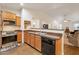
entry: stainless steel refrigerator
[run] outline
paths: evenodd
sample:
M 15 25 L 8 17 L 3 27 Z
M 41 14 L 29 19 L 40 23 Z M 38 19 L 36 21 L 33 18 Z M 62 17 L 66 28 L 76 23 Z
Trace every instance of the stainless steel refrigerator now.
M 2 12 L 0 10 L 0 49 L 2 45 Z

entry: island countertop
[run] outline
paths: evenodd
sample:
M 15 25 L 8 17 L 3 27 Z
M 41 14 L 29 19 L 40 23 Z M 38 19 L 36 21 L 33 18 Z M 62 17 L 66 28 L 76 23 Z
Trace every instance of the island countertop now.
M 62 34 L 64 33 L 64 30 L 55 30 L 43 29 L 24 29 L 25 32 L 26 30 L 29 31 L 34 31 L 45 32 L 57 33 Z
M 62 36 L 64 32 L 64 30 L 55 30 L 43 29 L 25 29 L 22 31 L 28 31 L 29 33 L 39 35 L 45 37 L 54 39 L 54 38 L 58 39 L 63 37 Z M 43 33 L 48 33 L 46 34 Z M 42 34 L 41 35 L 41 33 L 42 33 Z M 50 36 L 50 34 L 51 34 L 51 35 Z
M 39 35 L 39 36 L 49 38 L 53 40 L 57 40 L 61 38 L 59 36 L 51 35 L 45 33 L 33 32 L 29 32 L 30 34 Z

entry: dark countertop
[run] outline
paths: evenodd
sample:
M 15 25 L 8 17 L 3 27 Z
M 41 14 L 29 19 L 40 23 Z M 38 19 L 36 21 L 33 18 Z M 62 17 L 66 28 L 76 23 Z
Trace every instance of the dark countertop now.
M 64 31 L 64 29 L 50 29 L 38 28 L 30 28 L 33 29 L 38 29 L 49 30 L 55 30 L 60 31 Z
M 61 38 L 59 37 L 54 35 L 50 35 L 45 33 L 33 32 L 28 32 L 31 34 L 40 35 L 38 36 L 49 38 L 55 40 L 57 40 Z
M 29 31 L 40 32 L 52 33 L 55 33 L 63 35 L 64 31 L 62 30 L 54 30 L 42 29 L 26 29 L 23 31 Z

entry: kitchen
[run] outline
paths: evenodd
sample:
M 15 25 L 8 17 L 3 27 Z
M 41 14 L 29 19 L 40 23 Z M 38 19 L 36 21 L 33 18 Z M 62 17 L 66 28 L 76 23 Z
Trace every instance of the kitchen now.
M 38 20 L 41 19 L 42 17 L 39 16 L 43 16 L 45 13 L 42 13 L 41 10 L 38 10 L 38 8 L 37 8 L 39 5 L 40 9 L 42 8 L 42 6 L 45 7 L 47 5 L 49 7 L 51 4 L 46 4 L 44 5 L 43 3 L 42 6 L 40 4 L 34 4 L 34 5 L 31 4 L 24 4 L 24 5 L 30 5 L 29 7 L 33 9 L 31 9 L 28 11 L 25 7 L 24 8 L 22 4 L 0 4 L 1 5 L 1 8 L 2 10 L 1 10 L 1 20 L 2 22 L 1 22 L 1 25 L 2 27 L 1 28 L 3 29 L 1 31 L 2 32 L 1 35 L 3 35 L 1 36 L 2 37 L 1 43 L 2 42 L 0 46 L 1 46 L 1 49 L 0 50 L 1 52 L 0 52 L 1 54 L 12 54 L 12 53 L 9 53 L 11 49 L 12 52 L 13 50 L 16 51 L 14 54 L 21 54 L 21 53 L 19 53 L 20 51 L 17 52 L 17 49 L 21 50 L 20 49 L 22 49 L 25 46 L 26 47 L 27 46 L 31 47 L 28 49 L 28 48 L 24 48 L 26 50 L 26 52 L 24 52 L 22 51 L 22 54 L 25 54 L 26 55 L 27 54 L 28 55 L 28 54 L 31 55 L 32 54 L 33 55 L 33 54 L 36 54 L 37 55 L 37 54 L 43 54 L 43 55 L 55 55 L 58 54 L 58 55 L 61 55 L 62 54 L 62 51 L 61 51 L 61 41 L 62 41 L 62 34 L 63 34 L 63 29 L 61 29 L 62 28 L 61 23 L 60 26 L 56 27 L 56 25 L 58 25 L 57 23 L 56 25 L 52 26 L 52 23 L 51 24 L 49 24 L 51 20 L 50 21 L 46 19 L 45 17 L 43 19 L 45 18 L 46 19 L 46 24 L 44 20 L 42 21 L 42 20 Z M 36 13 L 38 13 L 38 15 L 34 15 L 33 17 L 31 13 L 33 13 L 34 14 L 33 11 L 35 12 L 34 10 L 33 11 L 32 12 L 28 12 L 31 11 L 31 10 L 36 8 L 36 10 L 38 10 L 38 11 L 36 11 Z M 31 49 L 31 51 L 34 49 L 36 52 L 33 51 L 33 52 L 30 52 L 28 53 L 27 51 Z M 37 7 L 32 8 L 33 6 L 37 5 Z M 48 19 L 49 17 L 48 15 L 46 15 Z M 50 30 L 48 30 L 48 26 Z M 54 27 L 54 29 L 51 28 Z M 15 6 L 17 6 L 16 8 Z M 29 9 L 28 6 L 27 7 Z M 47 23 L 49 21 L 49 23 Z M 40 12 L 37 12 L 40 11 Z M 48 12 L 46 11 L 46 12 Z M 21 48 L 19 49 L 19 48 Z M 56 21 L 55 21 L 56 22 Z M 49 25 L 48 24 L 49 24 Z M 49 50 L 50 49 L 50 50 Z M 30 53 L 30 54 L 29 54 Z
M 0 40 L 1 44 L 0 42 L 0 54 L 3 55 L 9 54 L 10 56 L 10 54 L 15 55 L 20 55 L 18 54 L 23 55 L 61 55 L 65 52 L 63 52 L 64 48 L 63 49 L 64 44 L 63 41 L 64 29 L 67 27 L 63 24 L 65 24 L 66 18 L 67 16 L 65 15 L 69 15 L 70 12 L 70 14 L 74 11 L 70 11 L 69 7 L 67 7 L 72 5 L 70 4 L 65 4 L 61 3 L 57 4 L 58 3 L 52 4 L 53 3 L 49 4 L 42 4 L 44 3 L 38 4 L 39 3 L 34 4 L 30 3 L 31 4 L 27 3 L 11 3 L 13 4 L 6 3 L 8 4 L 2 3 L 4 4 L 0 4 L 1 12 L 0 14 L 1 18 L 0 16 L 1 21 L 0 25 L 1 29 L 0 29 L 1 31 L 0 36 L 1 34 Z M 75 4 L 71 4 L 74 5 L 75 7 Z M 66 25 L 68 25 L 67 23 Z

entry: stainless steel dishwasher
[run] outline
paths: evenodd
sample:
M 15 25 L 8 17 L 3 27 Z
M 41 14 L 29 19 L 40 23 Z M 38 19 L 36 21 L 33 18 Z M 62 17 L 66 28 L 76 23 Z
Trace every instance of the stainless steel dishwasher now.
M 45 55 L 55 55 L 55 40 L 42 36 L 41 38 L 42 40 L 42 54 Z

